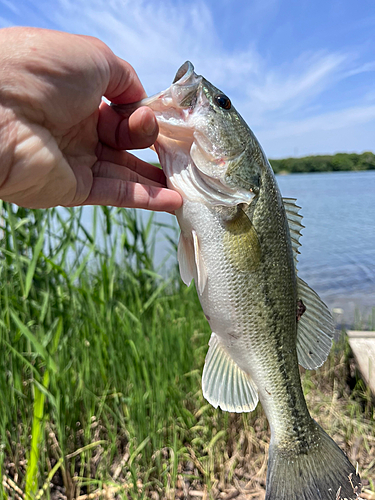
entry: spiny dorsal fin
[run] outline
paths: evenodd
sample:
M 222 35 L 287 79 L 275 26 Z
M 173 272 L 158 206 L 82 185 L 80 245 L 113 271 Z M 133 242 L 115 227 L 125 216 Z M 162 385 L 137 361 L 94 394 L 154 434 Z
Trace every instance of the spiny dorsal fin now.
M 306 309 L 300 318 L 297 325 L 297 351 L 299 364 L 307 369 L 316 369 L 324 363 L 330 351 L 334 334 L 334 323 L 330 311 L 317 294 L 304 281 L 297 277 L 297 298 L 302 301 Z
M 303 217 L 299 213 L 300 207 L 296 205 L 296 199 L 290 198 L 283 198 L 284 206 L 286 213 L 289 226 L 290 233 L 293 251 L 294 257 L 295 267 L 297 270 L 298 257 L 300 244 L 299 240 L 301 236 L 301 231 L 304 227 L 301 222 Z
M 227 411 L 240 413 L 253 411 L 258 403 L 258 394 L 257 389 L 250 376 L 246 373 L 236 364 L 220 342 L 216 334 L 212 333 L 209 343 L 209 349 L 205 361 L 202 378 L 202 383 L 203 395 L 208 402 L 217 409 L 218 405 L 222 410 Z

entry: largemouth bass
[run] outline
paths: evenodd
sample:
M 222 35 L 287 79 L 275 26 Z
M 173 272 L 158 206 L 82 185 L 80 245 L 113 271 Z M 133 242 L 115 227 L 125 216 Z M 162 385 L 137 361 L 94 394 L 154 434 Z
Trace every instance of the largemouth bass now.
M 178 71 L 172 85 L 166 90 L 135 105 L 147 105 L 155 112 L 160 128 L 156 149 L 170 187 L 183 195 L 183 206 L 175 213 L 182 231 L 177 252 L 182 280 L 189 285 L 193 278 L 201 304 L 212 331 L 202 377 L 203 396 L 213 405 L 225 411 L 242 412 L 252 411 L 260 400 L 268 419 L 271 431 L 266 491 L 266 500 L 332 500 L 357 498 L 360 491 L 360 478 L 343 452 L 310 416 L 301 387 L 298 364 L 310 369 L 316 368 L 324 362 L 330 350 L 333 336 L 333 322 L 328 309 L 314 291 L 297 276 L 296 266 L 302 217 L 293 199 L 282 199 L 271 167 L 258 141 L 225 94 L 195 72 L 191 62 L 186 62 Z M 123 113 L 131 113 L 131 107 L 116 107 Z

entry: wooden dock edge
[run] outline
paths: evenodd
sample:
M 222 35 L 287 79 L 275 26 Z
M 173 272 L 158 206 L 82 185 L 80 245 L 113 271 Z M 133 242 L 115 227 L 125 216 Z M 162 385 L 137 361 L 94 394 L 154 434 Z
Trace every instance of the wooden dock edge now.
M 375 397 L 375 331 L 358 331 L 348 330 L 347 332 L 349 343 L 355 358 L 357 365 L 362 376 L 367 385 L 369 386 L 372 393 Z

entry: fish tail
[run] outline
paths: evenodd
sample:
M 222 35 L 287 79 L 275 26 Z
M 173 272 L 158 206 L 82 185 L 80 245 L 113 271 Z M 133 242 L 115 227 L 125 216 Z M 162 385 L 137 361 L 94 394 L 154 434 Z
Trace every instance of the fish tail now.
M 357 498 L 361 491 L 360 477 L 346 456 L 329 436 L 314 422 L 314 440 L 307 448 L 296 445 L 295 450 L 286 450 L 280 446 L 271 443 L 269 454 L 266 493 L 266 500 L 353 500 Z

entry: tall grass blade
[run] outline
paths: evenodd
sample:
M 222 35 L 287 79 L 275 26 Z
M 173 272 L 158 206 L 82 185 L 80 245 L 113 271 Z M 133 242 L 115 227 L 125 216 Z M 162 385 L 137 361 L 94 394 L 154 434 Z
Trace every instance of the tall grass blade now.
M 34 402 L 33 411 L 32 434 L 30 454 L 27 466 L 25 496 L 27 500 L 34 498 L 38 488 L 38 465 L 40 452 L 40 448 L 43 435 L 43 419 L 44 413 L 45 393 L 38 386 L 34 386 Z M 46 390 L 48 389 L 49 381 L 49 373 L 46 369 L 43 379 L 43 385 Z
M 15 322 L 17 326 L 20 330 L 23 335 L 28 339 L 33 346 L 36 352 L 44 361 L 47 365 L 53 372 L 57 372 L 57 365 L 48 353 L 46 349 L 31 331 L 22 322 L 13 310 L 11 310 L 10 313 L 14 322 Z
M 20 257 L 21 255 L 18 244 L 16 234 L 16 230 L 15 225 L 17 224 L 15 216 L 12 209 L 12 205 L 7 204 L 7 211 L 9 223 L 11 231 L 12 241 L 14 249 L 15 260 L 18 273 L 18 275 L 23 297 L 25 294 L 25 290 L 24 277 L 22 269 L 21 261 Z
M 32 284 L 33 279 L 37 263 L 41 252 L 43 247 L 44 241 L 45 225 L 40 233 L 40 234 L 34 249 L 32 258 L 27 270 L 25 281 L 24 300 L 28 297 Z
M 63 464 L 64 459 L 60 458 L 55 465 L 50 471 L 42 488 L 40 489 L 35 497 L 35 500 L 39 500 L 43 498 L 47 491 L 50 483 L 56 473 Z
M 151 437 L 147 436 L 134 451 L 131 455 L 129 459 L 129 466 L 131 466 L 136 457 L 137 457 L 149 442 Z

